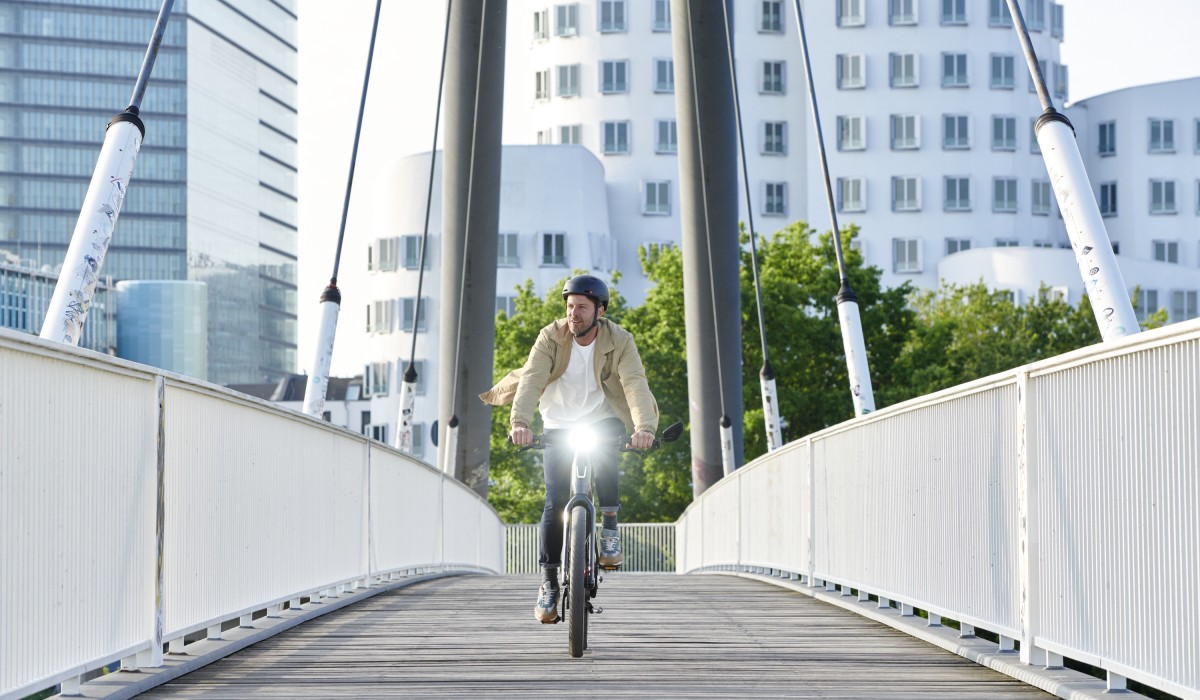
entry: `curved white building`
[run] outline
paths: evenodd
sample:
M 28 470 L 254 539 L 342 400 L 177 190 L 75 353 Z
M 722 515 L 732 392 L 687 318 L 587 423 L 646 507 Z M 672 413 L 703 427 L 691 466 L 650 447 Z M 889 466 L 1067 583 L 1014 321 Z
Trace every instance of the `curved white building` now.
M 414 454 L 431 458 L 437 453 L 428 446 L 430 422 L 437 417 L 437 373 L 432 360 L 453 357 L 456 339 L 439 335 L 437 328 L 441 262 L 441 153 L 435 167 L 426 270 L 423 281 L 419 281 L 419 263 L 430 162 L 429 152 L 398 159 L 376 184 L 375 236 L 369 251 L 368 297 L 363 394 L 371 398 L 370 417 L 363 421 L 364 432 L 391 443 L 398 418 L 400 380 L 410 358 L 415 332 L 418 384 L 414 415 Z M 512 312 L 517 286 L 531 279 L 540 297 L 575 269 L 585 269 L 606 279 L 614 269 L 614 240 L 610 230 L 604 169 L 596 157 L 582 147 L 506 146 L 502 152 L 499 263 L 497 282 L 497 311 Z M 414 318 L 419 283 L 422 297 L 420 317 Z

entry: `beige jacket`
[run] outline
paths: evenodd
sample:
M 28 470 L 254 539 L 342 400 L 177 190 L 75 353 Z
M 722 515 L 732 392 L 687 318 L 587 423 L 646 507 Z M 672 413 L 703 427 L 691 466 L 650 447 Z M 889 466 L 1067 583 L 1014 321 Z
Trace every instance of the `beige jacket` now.
M 610 406 L 631 432 L 644 431 L 656 433 L 659 416 L 657 404 L 649 389 L 644 369 L 631 334 L 603 317 L 599 322 L 594 363 L 596 377 Z M 545 388 L 565 372 L 574 340 L 564 318 L 542 328 L 523 368 L 508 373 L 496 386 L 479 396 L 485 403 L 497 406 L 512 403 L 510 425 L 520 423 L 531 427 L 534 409 Z

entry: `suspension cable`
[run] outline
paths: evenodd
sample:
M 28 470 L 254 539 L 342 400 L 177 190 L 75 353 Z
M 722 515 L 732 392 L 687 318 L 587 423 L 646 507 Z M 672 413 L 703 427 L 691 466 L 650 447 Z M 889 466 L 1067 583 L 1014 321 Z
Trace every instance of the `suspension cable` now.
M 706 243 L 708 250 L 707 256 L 713 319 L 713 337 L 717 338 L 718 317 L 716 299 L 714 270 L 712 258 L 713 252 L 709 217 L 706 175 L 701 124 L 701 112 L 699 106 L 699 96 L 696 72 L 695 50 L 693 33 L 694 27 L 690 0 L 683 0 L 687 11 L 690 74 L 693 92 L 692 97 L 696 123 L 696 138 L 702 197 Z M 717 365 L 717 375 L 720 397 L 722 417 L 728 421 L 728 413 L 726 409 L 725 391 L 719 341 L 714 343 Z
M 462 321 L 465 299 L 466 269 L 466 260 L 469 243 L 473 197 L 474 173 L 476 161 L 475 152 L 478 133 L 479 102 L 482 79 L 482 71 L 488 0 L 482 0 L 481 17 L 474 102 L 470 156 L 468 174 L 467 200 L 464 224 L 464 243 L 462 247 L 462 254 L 459 290 L 459 306 L 456 327 L 456 335 L 454 357 L 454 374 L 452 388 L 451 405 L 452 423 L 457 419 L 457 396 L 459 377 L 461 373 L 459 368 L 462 334 Z M 456 455 L 447 455 L 447 459 L 456 462 Z
M 382 0 L 377 0 L 371 36 L 355 133 L 339 232 L 330 284 L 336 286 L 351 194 L 365 108 L 382 3 Z
M 728 4 L 722 0 L 726 44 L 729 60 L 729 64 L 735 110 L 735 117 L 738 134 L 744 189 L 746 199 L 748 228 L 749 226 L 753 277 L 756 295 L 757 309 L 764 366 L 769 367 L 769 360 L 765 327 L 763 306 L 756 249 L 756 237 L 751 202 L 751 192 L 748 174 L 748 167 L 740 105 L 740 96 L 734 58 Z
M 423 232 L 419 257 L 418 283 L 414 314 L 414 327 L 409 360 L 403 380 L 415 382 L 417 378 L 414 366 L 417 341 L 416 325 L 421 316 L 423 280 L 424 276 L 434 182 L 437 157 L 437 141 L 439 133 L 440 118 L 445 77 L 445 70 L 453 0 L 447 0 L 446 21 L 444 33 L 441 67 L 435 113 L 435 120 L 431 150 L 429 176 Z

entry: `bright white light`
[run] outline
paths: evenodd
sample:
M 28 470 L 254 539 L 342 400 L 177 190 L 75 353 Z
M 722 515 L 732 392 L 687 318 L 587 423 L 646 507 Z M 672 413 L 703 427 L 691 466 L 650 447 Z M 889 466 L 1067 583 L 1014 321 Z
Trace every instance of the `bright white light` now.
M 597 437 L 594 431 L 588 427 L 579 427 L 572 430 L 569 437 L 569 443 L 577 452 L 587 452 L 593 449 L 597 442 Z

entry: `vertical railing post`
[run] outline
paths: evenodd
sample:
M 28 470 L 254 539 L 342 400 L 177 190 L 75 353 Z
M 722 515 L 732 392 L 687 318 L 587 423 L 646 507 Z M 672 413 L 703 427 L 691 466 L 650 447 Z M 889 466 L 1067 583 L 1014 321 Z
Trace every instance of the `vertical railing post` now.
M 1036 419 L 1031 392 L 1032 388 L 1028 368 L 1022 368 L 1017 371 L 1017 448 L 1019 576 L 1020 634 L 1020 658 L 1023 663 L 1034 665 L 1046 665 L 1044 650 L 1037 649 L 1035 643 L 1037 628 L 1036 556 L 1034 535 L 1036 526 L 1036 452 L 1033 448 L 1032 433 Z
M 816 539 L 815 526 L 815 506 L 816 500 L 815 491 L 816 487 L 815 470 L 815 455 L 813 442 L 812 438 L 806 438 L 808 459 L 805 477 L 808 485 L 808 525 L 807 548 L 807 586 L 814 587 L 815 561 L 815 543 Z

